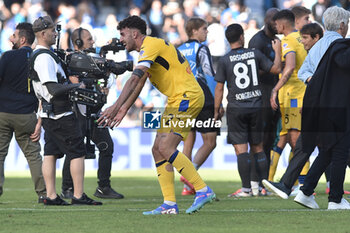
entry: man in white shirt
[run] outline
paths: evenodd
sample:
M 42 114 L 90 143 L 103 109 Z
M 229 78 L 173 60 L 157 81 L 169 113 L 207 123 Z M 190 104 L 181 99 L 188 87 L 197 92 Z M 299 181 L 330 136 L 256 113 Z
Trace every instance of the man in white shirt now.
M 57 158 L 61 158 L 65 154 L 71 161 L 71 172 L 73 180 L 74 190 L 74 194 L 72 200 L 72 204 L 88 205 L 102 205 L 102 202 L 97 202 L 91 199 L 83 192 L 84 170 L 84 158 L 86 153 L 82 135 L 75 116 L 71 110 L 71 105 L 68 98 L 68 92 L 72 89 L 79 87 L 84 87 L 84 84 L 66 84 L 66 76 L 61 64 L 60 59 L 49 49 L 55 42 L 57 34 L 52 19 L 48 16 L 40 17 L 33 22 L 33 30 L 37 39 L 37 45 L 31 57 L 30 65 L 31 69 L 30 76 L 33 81 L 33 87 L 36 95 L 42 104 L 39 114 L 42 119 L 42 124 L 45 131 L 45 136 L 44 157 L 42 170 L 47 189 L 47 196 L 43 203 L 46 205 L 68 205 L 68 203 L 61 199 L 56 193 L 55 183 L 56 163 Z

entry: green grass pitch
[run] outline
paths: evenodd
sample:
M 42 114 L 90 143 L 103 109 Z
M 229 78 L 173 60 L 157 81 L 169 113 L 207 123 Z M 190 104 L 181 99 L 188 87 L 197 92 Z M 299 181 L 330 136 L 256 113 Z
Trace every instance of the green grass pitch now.
M 179 181 L 179 176 L 176 176 L 176 189 L 177 201 L 180 211 L 179 215 L 165 216 L 143 216 L 141 212 L 153 209 L 163 202 L 158 182 L 154 171 L 150 170 L 113 172 L 112 179 L 112 185 L 117 191 L 126 195 L 124 200 L 103 200 L 103 206 L 46 206 L 37 203 L 37 197 L 34 191 L 32 182 L 28 172 L 17 174 L 7 171 L 4 189 L 4 193 L 0 198 L 0 232 L 64 232 L 145 232 L 172 232 L 176 233 L 223 232 L 350 232 L 350 211 L 327 211 L 327 196 L 324 192 L 326 186 L 323 179 L 317 188 L 316 200 L 320 206 L 321 210 L 312 210 L 306 209 L 293 202 L 292 196 L 289 200 L 283 200 L 275 196 L 243 198 L 230 198 L 226 195 L 241 187 L 237 171 L 219 171 L 202 169 L 200 173 L 206 182 L 216 193 L 219 200 L 207 205 L 197 213 L 190 215 L 185 214 L 185 210 L 192 204 L 193 196 L 181 196 L 182 185 Z M 85 192 L 92 198 L 96 187 L 96 172 L 87 172 L 85 183 Z M 347 176 L 345 188 L 350 189 L 349 178 Z M 59 193 L 61 179 L 57 178 L 57 190 Z

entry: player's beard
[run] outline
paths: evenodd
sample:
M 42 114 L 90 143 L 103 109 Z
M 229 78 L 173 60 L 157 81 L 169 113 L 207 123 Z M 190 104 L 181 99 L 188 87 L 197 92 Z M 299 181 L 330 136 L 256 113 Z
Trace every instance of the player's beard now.
M 271 26 L 273 25 L 267 24 L 267 27 L 269 31 L 275 35 L 279 33 L 278 32 L 276 28 L 276 27 Z
M 20 46 L 16 43 L 14 43 L 12 47 L 12 49 L 18 49 L 19 47 Z

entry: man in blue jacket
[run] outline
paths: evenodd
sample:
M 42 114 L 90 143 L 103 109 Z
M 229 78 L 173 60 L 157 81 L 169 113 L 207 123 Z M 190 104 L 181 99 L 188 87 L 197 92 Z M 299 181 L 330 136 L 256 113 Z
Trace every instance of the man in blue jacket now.
M 41 148 L 39 142 L 41 130 L 41 118 L 37 119 L 35 112 L 38 107 L 38 101 L 28 79 L 28 59 L 32 51 L 31 46 L 35 38 L 31 23 L 21 23 L 16 26 L 16 29 L 10 39 L 13 45 L 13 50 L 8 51 L 3 54 L 0 60 L 0 152 L 0 195 L 2 194 L 4 179 L 4 161 L 8 153 L 9 145 L 14 133 L 16 140 L 28 162 L 35 188 L 35 190 L 39 197 L 39 204 L 43 201 L 46 195 L 46 190 L 41 168 L 42 166 L 42 158 L 40 154 Z

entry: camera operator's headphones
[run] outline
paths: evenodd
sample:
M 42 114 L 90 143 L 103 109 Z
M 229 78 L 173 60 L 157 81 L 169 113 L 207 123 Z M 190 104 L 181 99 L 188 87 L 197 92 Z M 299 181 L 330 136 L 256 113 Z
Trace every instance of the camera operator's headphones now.
M 84 45 L 82 38 L 81 40 L 81 35 L 83 28 L 81 27 L 79 27 L 78 32 L 78 37 L 75 41 L 76 46 L 77 45 L 79 49 L 83 47 L 83 43 Z

